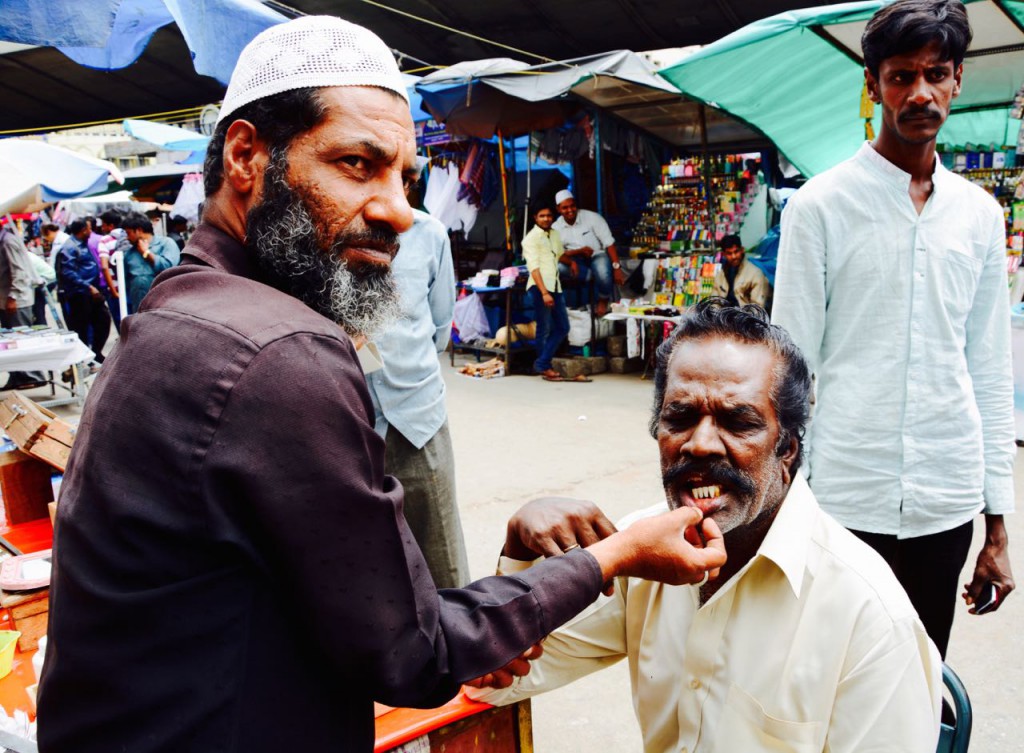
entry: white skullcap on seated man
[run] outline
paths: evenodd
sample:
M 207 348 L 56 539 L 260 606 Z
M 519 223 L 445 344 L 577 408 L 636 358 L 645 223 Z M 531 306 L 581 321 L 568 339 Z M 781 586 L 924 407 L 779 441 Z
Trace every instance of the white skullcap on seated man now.
M 528 575 L 480 581 L 465 589 L 437 589 L 403 515 L 403 487 L 384 472 L 385 442 L 374 430 L 373 409 L 354 343 L 381 330 L 399 311 L 390 267 L 401 234 L 413 224 L 406 191 L 417 170 L 412 120 L 397 66 L 387 46 L 369 31 L 335 18 L 306 17 L 265 30 L 242 53 L 206 156 L 204 217 L 182 252 L 182 263 L 162 273 L 125 326 L 85 407 L 60 494 L 47 654 L 39 691 L 39 748 L 50 753 L 163 752 L 371 751 L 374 743 L 373 702 L 434 707 L 454 696 L 463 680 L 500 669 L 597 597 L 604 581 L 621 574 L 696 581 L 724 561 L 724 552 L 691 547 L 681 533 L 700 516 L 687 511 L 636 534 L 619 534 L 536 566 Z

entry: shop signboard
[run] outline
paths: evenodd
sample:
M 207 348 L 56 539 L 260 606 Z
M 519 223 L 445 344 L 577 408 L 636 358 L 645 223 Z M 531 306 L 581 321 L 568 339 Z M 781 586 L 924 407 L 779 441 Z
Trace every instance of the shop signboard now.
M 416 123 L 416 136 L 418 146 L 423 147 L 435 146 L 455 141 L 462 141 L 467 138 L 464 136 L 451 134 L 447 132 L 444 125 L 432 119 Z

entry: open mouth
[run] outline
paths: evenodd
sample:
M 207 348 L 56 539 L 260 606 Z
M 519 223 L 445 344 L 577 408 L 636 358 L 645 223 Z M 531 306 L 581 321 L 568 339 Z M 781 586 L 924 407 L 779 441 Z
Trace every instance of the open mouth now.
M 729 491 L 720 484 L 700 484 L 699 480 L 688 483 L 684 481 L 677 486 L 678 494 L 682 505 L 699 508 L 705 516 L 712 514 L 722 508 L 725 502 L 725 496 Z

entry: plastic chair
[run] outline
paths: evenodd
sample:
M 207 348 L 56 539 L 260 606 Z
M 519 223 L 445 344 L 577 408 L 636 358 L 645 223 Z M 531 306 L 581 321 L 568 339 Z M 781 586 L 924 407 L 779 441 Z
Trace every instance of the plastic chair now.
M 943 664 L 943 681 L 952 701 L 952 708 L 955 714 L 955 722 L 953 726 L 942 722 L 940 726 L 940 734 L 937 753 L 966 753 L 969 745 L 972 727 L 972 709 L 970 700 L 964 685 L 956 674 L 949 666 Z

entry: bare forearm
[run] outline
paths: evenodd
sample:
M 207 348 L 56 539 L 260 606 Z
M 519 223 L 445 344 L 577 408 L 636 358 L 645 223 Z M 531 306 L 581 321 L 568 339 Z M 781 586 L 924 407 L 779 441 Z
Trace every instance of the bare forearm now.
M 531 271 L 531 276 L 535 284 L 540 291 L 542 295 L 548 295 L 549 293 L 545 285 L 539 268 L 538 268 Z

